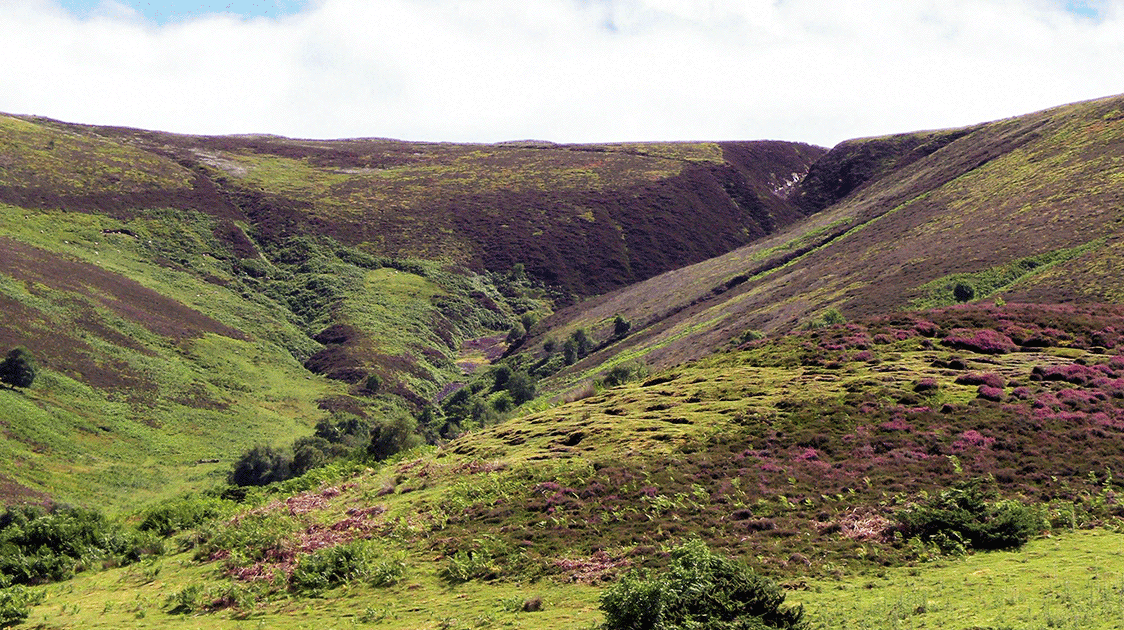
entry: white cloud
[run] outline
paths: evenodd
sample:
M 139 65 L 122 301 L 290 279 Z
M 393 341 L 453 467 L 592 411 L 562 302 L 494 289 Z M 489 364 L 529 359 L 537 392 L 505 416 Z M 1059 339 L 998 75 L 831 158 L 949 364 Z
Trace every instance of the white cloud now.
M 1091 18 L 1066 11 L 1064 2 L 1037 0 L 579 0 L 319 0 L 302 13 L 273 20 L 212 16 L 158 26 L 140 19 L 120 2 L 107 2 L 87 20 L 73 17 L 48 0 L 0 0 L 0 111 L 37 114 L 78 122 L 125 125 L 191 133 L 265 132 L 307 137 L 381 136 L 425 140 L 480 141 L 533 138 L 575 142 L 644 139 L 792 139 L 830 145 L 849 137 L 973 123 L 1123 91 L 1124 0 L 1089 2 L 1100 14 Z

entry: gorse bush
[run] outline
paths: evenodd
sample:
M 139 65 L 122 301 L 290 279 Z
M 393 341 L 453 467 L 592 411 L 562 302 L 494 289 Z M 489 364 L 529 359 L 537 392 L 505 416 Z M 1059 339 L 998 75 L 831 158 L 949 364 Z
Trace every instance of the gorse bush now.
M 606 619 L 605 630 L 742 630 L 775 628 L 802 629 L 807 627 L 802 607 L 784 607 L 785 593 L 772 581 L 757 575 L 745 564 L 711 552 L 703 542 L 695 540 L 672 550 L 670 565 L 665 573 L 654 577 L 644 572 L 630 572 L 603 593 L 600 602 Z
M 1044 528 L 1045 520 L 1040 510 L 1014 500 L 1000 500 L 995 490 L 985 488 L 985 482 L 979 478 L 958 483 L 922 504 L 911 505 L 897 514 L 900 530 L 907 537 L 917 537 L 924 541 L 935 543 L 945 553 L 969 549 L 989 550 L 1019 547 Z

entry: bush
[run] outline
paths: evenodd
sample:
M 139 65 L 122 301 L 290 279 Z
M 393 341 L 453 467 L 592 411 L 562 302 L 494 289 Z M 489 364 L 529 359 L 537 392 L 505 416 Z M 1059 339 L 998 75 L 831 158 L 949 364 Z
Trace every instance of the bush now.
M 319 550 L 301 559 L 292 573 L 290 584 L 294 590 L 315 592 L 354 581 L 363 581 L 375 586 L 389 586 L 401 580 L 405 571 L 405 563 L 400 557 L 385 558 L 370 541 L 361 540 Z
M 0 362 L 0 381 L 13 387 L 27 388 L 31 386 L 37 375 L 37 371 L 33 357 L 27 349 L 18 347 L 9 352 L 4 361 Z
M 978 478 L 960 482 L 921 505 L 912 505 L 896 515 L 901 531 L 907 537 L 918 537 L 927 542 L 935 542 L 946 552 L 961 544 L 970 549 L 1007 549 L 1021 546 L 1045 527 L 1044 518 L 1038 509 L 1014 500 L 999 500 L 997 491 L 985 489 L 983 481 Z
M 712 553 L 702 541 L 692 541 L 673 550 L 671 563 L 665 575 L 652 577 L 645 573 L 631 572 L 605 591 L 601 597 L 601 608 L 606 617 L 605 628 L 609 630 L 676 630 L 683 629 L 714 630 L 768 628 L 802 629 L 807 627 L 801 607 L 783 608 L 785 594 L 780 587 L 766 578 L 756 575 L 746 564 Z
M 371 428 L 371 437 L 367 449 L 368 455 L 380 462 L 400 452 L 419 446 L 422 442 L 421 437 L 416 434 L 416 419 L 404 413 L 397 413 Z
M 846 318 L 835 308 L 830 308 L 812 321 L 806 326 L 810 329 L 820 329 L 832 326 L 846 323 Z
M 506 389 L 510 394 L 515 405 L 517 406 L 534 399 L 536 392 L 536 384 L 534 379 L 524 371 L 519 371 L 512 374 L 506 385 Z
M 370 395 L 374 395 L 379 393 L 382 387 L 383 382 L 381 377 L 376 374 L 369 374 L 365 380 L 363 390 Z
M 957 302 L 964 303 L 972 301 L 976 295 L 976 290 L 971 284 L 964 282 L 958 282 L 953 289 L 953 295 Z
M 645 377 L 647 373 L 647 369 L 645 365 L 639 362 L 629 362 L 615 366 L 608 371 L 601 380 L 602 384 L 607 387 L 615 387 L 634 380 L 640 379 Z
M 150 531 L 165 537 L 179 531 L 196 527 L 206 522 L 226 515 L 231 510 L 231 503 L 220 498 L 188 495 L 182 498 L 173 499 L 147 509 L 142 514 L 142 519 L 137 528 L 143 531 Z
M 288 452 L 265 445 L 259 445 L 246 452 L 242 455 L 228 474 L 228 482 L 233 485 L 244 486 L 261 486 L 290 478 L 292 466 L 292 455 Z
M 0 517 L 0 573 L 16 584 L 38 584 L 65 580 L 91 566 L 131 564 L 144 555 L 163 553 L 163 545 L 154 535 L 127 530 L 119 524 L 111 522 L 98 511 L 80 508 L 56 507 L 46 510 L 36 507 L 8 508 Z
M 0 589 L 0 628 L 5 628 L 22 623 L 29 616 L 31 607 L 42 602 L 46 593 L 42 591 L 34 592 L 19 586 L 7 587 L 6 580 L 0 582 L 0 586 L 6 586 Z M 4 576 L 0 575 L 0 581 Z
M 631 323 L 620 315 L 618 313 L 613 322 L 614 330 L 613 334 L 615 338 L 623 338 L 628 334 L 631 328 Z

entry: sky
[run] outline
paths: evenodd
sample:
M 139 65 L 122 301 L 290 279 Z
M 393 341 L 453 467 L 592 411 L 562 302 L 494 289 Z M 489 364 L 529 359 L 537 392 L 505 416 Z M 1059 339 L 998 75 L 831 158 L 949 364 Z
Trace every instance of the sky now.
M 488 142 L 531 139 L 564 142 L 780 139 L 831 146 L 845 139 L 985 122 L 1078 101 L 1124 93 L 1124 0 L 255 0 L 150 2 L 118 0 L 0 0 L 0 113 L 41 115 L 70 122 L 126 126 L 194 134 L 268 133 L 303 138 L 382 137 L 423 141 Z

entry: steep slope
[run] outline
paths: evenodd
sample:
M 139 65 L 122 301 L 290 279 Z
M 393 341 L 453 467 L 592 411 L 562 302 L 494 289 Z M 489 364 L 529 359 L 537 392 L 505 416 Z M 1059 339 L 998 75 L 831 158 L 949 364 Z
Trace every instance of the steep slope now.
M 0 200 L 21 206 L 61 207 L 126 216 L 140 207 L 197 208 L 217 217 L 243 220 L 258 242 L 270 242 L 295 233 L 325 235 L 374 255 L 443 260 L 481 270 L 505 271 L 520 262 L 532 276 L 578 296 L 593 295 L 723 253 L 800 219 L 801 211 L 776 191 L 803 175 L 824 150 L 807 145 L 779 142 L 577 145 L 534 143 L 471 145 L 412 143 L 387 140 L 300 141 L 267 136 L 203 138 L 124 129 L 67 125 L 46 119 L 8 119 L 0 129 L 6 131 L 4 176 L 0 177 Z
M 1119 255 L 1124 187 L 1124 98 L 1114 97 L 963 129 L 845 142 L 820 161 L 790 195 L 807 209 L 826 208 L 798 225 L 724 256 L 666 274 L 560 312 L 536 331 L 560 339 L 579 327 L 594 331 L 594 338 L 607 341 L 612 318 L 619 313 L 634 323 L 632 335 L 559 375 L 554 387 L 566 389 L 614 363 L 639 358 L 656 367 L 702 356 L 752 328 L 767 332 L 806 326 L 831 307 L 848 317 L 888 312 L 908 307 L 953 304 L 955 284 L 971 285 L 975 300 L 1000 296 L 1007 301 L 1060 302 L 1112 302 L 1120 299 Z M 528 344 L 540 355 L 542 345 Z
M 613 287 L 729 249 L 801 218 L 801 211 L 773 190 L 802 175 L 823 150 L 791 143 L 655 144 L 567 147 L 530 143 L 489 146 L 425 144 L 378 140 L 316 142 L 267 137 L 199 138 L 135 130 L 71 125 L 39 118 L 0 117 L 0 351 L 27 345 L 43 372 L 30 391 L 0 390 L 6 406 L 0 485 L 7 500 L 42 496 L 114 504 L 163 495 L 225 473 L 234 457 L 256 443 L 288 444 L 323 420 L 357 419 L 371 423 L 415 412 L 463 376 L 462 344 L 501 346 L 509 326 L 522 314 L 549 313 L 555 302 Z

